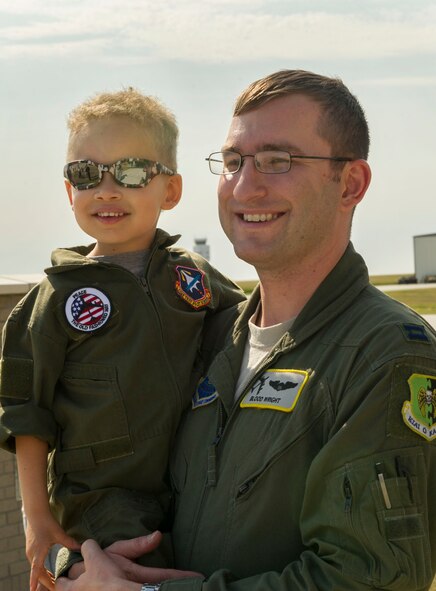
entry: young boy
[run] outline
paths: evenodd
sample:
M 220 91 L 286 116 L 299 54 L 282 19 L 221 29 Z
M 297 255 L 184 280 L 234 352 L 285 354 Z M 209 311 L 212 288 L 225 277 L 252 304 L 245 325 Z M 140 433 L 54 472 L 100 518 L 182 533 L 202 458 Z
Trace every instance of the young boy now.
M 4 448 L 16 452 L 25 513 L 27 517 L 27 555 L 32 564 L 31 590 L 47 577 L 42 565 L 50 545 L 58 543 L 77 551 L 85 538 L 94 538 L 105 546 L 120 538 L 130 538 L 164 527 L 170 497 L 166 474 L 168 456 L 181 414 L 190 402 L 200 370 L 196 367 L 204 323 L 209 315 L 239 303 L 244 297 L 236 285 L 219 273 L 202 258 L 172 245 L 178 239 L 156 228 L 160 212 L 174 208 L 181 198 L 182 182 L 176 171 L 177 126 L 173 115 L 159 102 L 132 89 L 119 92 L 100 94 L 74 109 L 69 118 L 68 162 L 64 170 L 66 190 L 78 225 L 97 241 L 90 246 L 55 250 L 46 278 L 15 307 L 4 329 L 0 385 L 0 439 Z M 163 564 L 167 558 L 157 554 L 154 564 Z M 49 488 L 47 492 L 47 456 L 49 452 Z

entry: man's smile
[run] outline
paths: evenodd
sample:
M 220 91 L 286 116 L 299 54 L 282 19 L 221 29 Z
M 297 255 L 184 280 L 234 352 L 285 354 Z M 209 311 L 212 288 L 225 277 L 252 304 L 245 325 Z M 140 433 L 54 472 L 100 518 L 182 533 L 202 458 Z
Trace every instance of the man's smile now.
M 246 222 L 256 222 L 254 223 L 263 222 L 268 222 L 274 220 L 278 218 L 280 214 L 274 213 L 263 213 L 261 214 L 240 214 L 242 215 L 242 219 Z

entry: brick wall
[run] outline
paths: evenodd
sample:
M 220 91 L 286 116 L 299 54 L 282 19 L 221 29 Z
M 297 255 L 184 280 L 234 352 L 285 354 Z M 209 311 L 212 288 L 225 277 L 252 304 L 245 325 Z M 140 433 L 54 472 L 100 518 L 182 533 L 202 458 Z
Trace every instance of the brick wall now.
M 23 530 L 20 498 L 16 472 L 15 456 L 5 451 L 0 449 L 0 591 L 28 591 L 29 569 L 25 553 L 25 540 Z M 9 280 L 0 277 L 0 332 L 3 327 L 5 321 L 14 306 L 30 288 L 32 284 L 25 281 Z

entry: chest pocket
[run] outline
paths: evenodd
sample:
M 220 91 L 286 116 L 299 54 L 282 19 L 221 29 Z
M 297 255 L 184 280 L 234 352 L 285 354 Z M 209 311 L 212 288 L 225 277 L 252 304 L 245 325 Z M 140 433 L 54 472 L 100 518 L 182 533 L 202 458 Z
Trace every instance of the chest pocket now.
M 55 415 L 61 431 L 60 450 L 57 467 L 61 472 L 91 468 L 96 463 L 132 453 L 126 413 L 118 383 L 116 367 L 109 366 L 69 362 L 65 366 L 58 383 L 54 406 Z

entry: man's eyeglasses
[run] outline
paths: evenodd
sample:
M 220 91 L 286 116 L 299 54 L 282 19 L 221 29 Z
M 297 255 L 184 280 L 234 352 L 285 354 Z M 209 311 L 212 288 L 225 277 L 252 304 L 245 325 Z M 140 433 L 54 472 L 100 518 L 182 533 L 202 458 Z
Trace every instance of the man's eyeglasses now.
M 102 180 L 104 171 L 112 174 L 116 183 L 127 188 L 141 188 L 147 186 L 155 176 L 162 174 L 173 175 L 176 173 L 161 163 L 145 159 L 129 158 L 124 158 L 110 165 L 96 163 L 90 160 L 78 160 L 67 163 L 64 168 L 64 176 L 76 190 L 85 190 L 96 187 Z
M 352 161 L 354 159 L 347 157 L 333 157 L 311 156 L 294 155 L 286 151 L 272 150 L 258 152 L 255 154 L 248 154 L 242 155 L 237 152 L 231 151 L 214 152 L 206 159 L 209 164 L 209 168 L 212 173 L 218 175 L 234 174 L 240 170 L 244 160 L 247 157 L 253 157 L 255 166 L 259 172 L 269 174 L 279 174 L 288 172 L 291 168 L 293 159 L 301 159 L 328 160 L 340 162 Z

